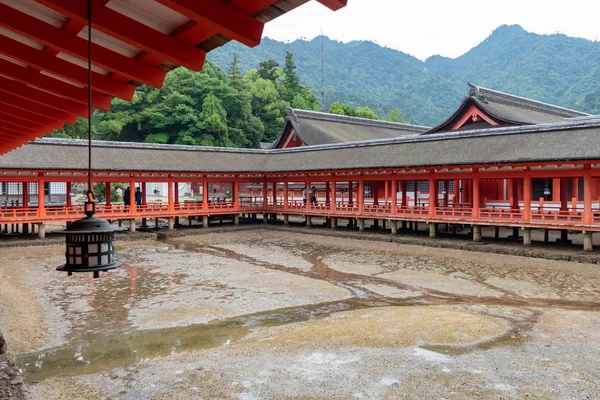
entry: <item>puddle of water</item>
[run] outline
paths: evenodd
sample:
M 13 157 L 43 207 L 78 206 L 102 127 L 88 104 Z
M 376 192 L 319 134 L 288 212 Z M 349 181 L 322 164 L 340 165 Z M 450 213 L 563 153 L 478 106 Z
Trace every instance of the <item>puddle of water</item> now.
M 240 326 L 233 326 L 223 324 L 199 325 L 148 331 L 143 331 L 128 335 L 124 335 L 87 342 L 74 343 L 66 346 L 44 351 L 17 356 L 17 363 L 24 371 L 26 383 L 36 382 L 52 377 L 61 377 L 95 373 L 108 370 L 143 360 L 191 350 L 206 349 L 215 347 L 238 340 L 249 332 L 247 328 Z

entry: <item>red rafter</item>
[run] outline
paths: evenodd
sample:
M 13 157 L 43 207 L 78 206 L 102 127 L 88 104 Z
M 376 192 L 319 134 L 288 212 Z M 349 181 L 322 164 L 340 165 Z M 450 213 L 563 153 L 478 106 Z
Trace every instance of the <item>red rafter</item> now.
M 87 40 L 30 16 L 13 8 L 0 3 L 0 25 L 6 28 L 43 44 L 81 59 L 87 60 Z M 166 72 L 156 68 L 143 64 L 138 61 L 96 44 L 92 44 L 92 49 L 94 64 L 125 76 L 129 79 L 156 87 L 162 86 Z
M 8 104 L 21 109 L 49 118 L 56 120 L 60 122 L 74 124 L 78 116 L 62 112 L 48 106 L 28 100 L 6 92 L 0 92 L 0 103 Z
M 31 121 L 43 126 L 50 126 L 55 129 L 63 129 L 63 123 L 34 113 L 29 112 L 19 108 L 7 104 L 3 104 L 0 108 L 0 114 L 5 114 L 13 116 L 27 121 Z
M 12 58 L 41 70 L 47 71 L 61 77 L 83 85 L 87 86 L 87 70 L 70 62 L 58 58 L 44 51 L 38 50 L 4 36 L 0 35 L 0 53 L 4 54 Z M 92 71 L 92 85 L 94 90 L 129 101 L 132 99 L 135 89 L 133 86 L 115 81 L 104 75 Z
M 324 5 L 334 11 L 336 11 L 346 6 L 347 4 L 347 0 L 316 0 L 320 3 Z
M 0 74 L 14 79 L 19 82 L 30 85 L 72 100 L 82 104 L 87 104 L 88 100 L 87 95 L 87 89 L 75 86 L 51 77 L 38 73 L 32 69 L 26 68 L 0 58 Z M 93 106 L 104 110 L 108 110 L 112 99 L 102 95 L 96 94 L 92 96 L 92 102 Z
M 231 6 L 219 0 L 204 0 L 201 2 L 194 0 L 155 0 L 160 3 L 198 22 L 217 29 L 217 31 L 230 38 L 238 41 L 250 47 L 254 47 L 260 43 L 264 26 L 263 23 Z
M 107 7 L 102 2 L 93 2 L 92 12 L 94 29 L 101 31 L 152 54 L 195 71 L 202 69 L 206 55 L 204 51 L 178 40 L 172 36 L 166 35 Z M 84 1 L 60 0 L 35 0 L 38 2 L 67 16 L 80 23 L 87 23 L 87 5 Z
M 39 90 L 0 76 L 0 92 L 5 92 L 39 104 L 50 108 L 60 112 L 65 115 L 72 114 L 76 116 L 81 115 L 87 115 L 87 107 L 79 103 Z
M 36 130 L 46 129 L 53 130 L 47 126 L 36 123 L 30 120 L 26 120 L 4 113 L 0 112 L 0 121 L 4 122 L 4 123 L 8 122 L 14 125 L 19 126 L 23 128 L 30 129 L 35 131 Z

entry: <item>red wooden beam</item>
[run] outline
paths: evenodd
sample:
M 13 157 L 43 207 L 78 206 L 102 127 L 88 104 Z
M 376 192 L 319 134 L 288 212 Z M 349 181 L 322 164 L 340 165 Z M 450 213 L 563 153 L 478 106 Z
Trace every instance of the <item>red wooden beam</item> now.
M 86 86 L 88 82 L 88 74 L 86 69 L 67 61 L 58 58 L 46 52 L 31 47 L 4 36 L 0 35 L 0 53 L 26 64 L 80 84 Z M 135 88 L 127 84 L 118 82 L 106 76 L 92 71 L 92 86 L 94 90 L 129 101 L 133 98 Z
M 66 122 L 69 123 L 74 124 L 77 118 L 75 115 L 62 112 L 48 106 L 5 92 L 0 92 L 0 103 L 11 105 L 20 109 L 53 119 L 62 123 Z
M 324 5 L 334 11 L 336 11 L 346 6 L 347 4 L 347 0 L 316 0 L 320 3 Z
M 14 116 L 14 117 L 34 122 L 40 125 L 49 126 L 56 129 L 63 129 L 63 123 L 34 113 L 29 112 L 11 105 L 6 104 L 2 104 L 0 108 L 0 114 L 5 114 Z
M 213 25 L 207 26 L 207 24 L 197 22 L 193 20 L 192 20 L 173 31 L 171 35 L 187 43 L 197 44 L 202 42 L 219 33 L 218 27 Z M 253 15 L 278 2 L 280 0 L 255 0 L 251 1 L 243 0 L 233 0 L 229 5 L 233 8 L 249 16 Z
M 6 5 L 0 3 L 0 26 L 18 33 L 43 44 L 87 61 L 87 40 L 81 38 L 74 34 L 65 31 Z M 162 86 L 166 72 L 144 64 L 138 61 L 96 44 L 92 44 L 92 53 L 93 63 L 111 71 L 124 75 L 129 79 L 156 87 Z
M 87 107 L 78 103 L 72 101 L 19 83 L 0 76 L 0 94 L 4 93 L 9 94 L 22 99 L 42 105 L 44 107 L 49 107 L 50 110 L 67 117 L 71 114 L 72 116 L 87 115 Z
M 92 13 L 92 22 L 93 28 L 139 48 L 150 54 L 154 54 L 162 58 L 195 71 L 202 69 L 206 56 L 205 52 L 193 46 L 180 41 L 173 37 L 162 33 L 105 6 L 103 0 L 93 2 Z M 76 21 L 87 24 L 87 5 L 85 1 L 62 0 L 35 0 L 38 2 Z
M 0 121 L 8 122 L 15 125 L 25 128 L 35 130 L 47 129 L 52 130 L 52 128 L 48 128 L 47 126 L 34 122 L 31 120 L 27 120 L 13 116 L 9 114 L 0 111 Z
M 0 58 L 0 74 L 12 78 L 17 81 L 22 83 L 27 84 L 85 105 L 88 101 L 87 89 L 75 86 L 46 75 L 41 74 L 32 69 L 23 67 Z M 92 97 L 92 106 L 108 111 L 112 98 L 99 94 L 94 94 Z
M 160 3 L 202 24 L 206 24 L 210 26 L 216 27 L 217 31 L 230 38 L 238 41 L 248 46 L 253 47 L 259 44 L 261 40 L 264 24 L 252 17 L 225 3 L 220 0 L 206 0 L 199 2 L 195 0 L 155 0 Z
M 1 116 L 0 117 L 0 125 L 2 125 L 4 129 L 11 130 L 16 132 L 20 134 L 24 134 L 31 133 L 37 130 L 38 129 L 26 128 L 8 121 L 3 120 Z

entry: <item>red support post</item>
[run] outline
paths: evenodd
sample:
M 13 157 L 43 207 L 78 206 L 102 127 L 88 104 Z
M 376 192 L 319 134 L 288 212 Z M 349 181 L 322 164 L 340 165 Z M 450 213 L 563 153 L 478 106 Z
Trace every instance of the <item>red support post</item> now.
M 265 181 L 263 183 L 263 208 L 266 209 L 267 209 L 268 205 L 268 184 L 265 179 Z
M 360 177 L 362 178 L 359 178 L 359 184 L 357 196 L 357 201 L 359 209 L 360 214 L 364 213 L 364 178 Z
M 66 207 L 69 208 L 70 208 L 72 204 L 71 197 L 71 182 L 66 182 L 66 190 L 67 194 L 66 199 Z
M 391 187 L 391 214 L 393 215 L 397 214 L 397 186 L 398 182 L 395 176 L 392 176 Z
M 532 189 L 532 181 L 530 175 L 526 171 L 523 181 L 523 196 L 524 200 L 523 221 L 525 222 L 529 222 L 531 217 L 531 211 Z
M 437 206 L 438 200 L 438 193 L 437 182 L 433 177 L 429 179 L 429 198 L 428 202 L 429 210 L 428 209 L 430 218 L 431 217 L 435 216 L 435 210 Z
M 284 196 L 283 194 L 284 200 L 284 209 L 287 210 L 289 205 L 289 193 L 288 182 L 287 178 L 285 178 L 284 185 Z
M 407 200 L 407 185 L 408 181 L 406 180 L 401 180 L 400 183 L 401 191 L 402 193 L 401 206 L 404 208 L 408 207 Z
M 202 182 L 202 208 L 204 212 L 208 211 L 208 195 L 209 193 L 208 182 L 205 178 Z
M 336 196 L 337 188 L 336 182 L 334 179 L 331 183 L 331 203 L 330 201 L 331 207 L 331 211 L 334 212 L 336 211 L 337 207 L 337 194 Z
M 44 173 L 38 173 L 38 215 L 41 219 L 42 218 L 46 216 L 45 203 L 45 192 L 44 188 L 45 186 Z
M 28 188 L 28 182 L 22 182 L 22 206 L 25 208 L 29 207 L 28 206 L 29 201 Z
M 174 182 L 173 180 L 170 176 L 167 181 L 168 185 L 168 194 L 167 192 L 168 198 L 168 212 L 171 213 L 174 211 L 174 203 L 173 188 Z
M 141 182 L 142 200 L 142 205 L 145 206 L 147 205 L 147 187 L 146 182 Z
M 568 209 L 568 178 L 560 178 L 560 211 L 567 211 Z
M 232 192 L 233 202 L 233 206 L 235 210 L 239 210 L 240 206 L 239 205 L 239 183 L 236 178 L 232 183 Z
M 137 210 L 135 200 L 135 191 L 136 191 L 134 179 L 130 179 L 130 194 L 129 192 L 130 212 L 133 214 L 137 212 Z
M 111 191 L 110 182 L 105 182 L 105 195 L 106 199 L 105 200 L 105 204 L 106 206 L 110 206 L 111 204 Z
M 349 181 L 348 184 L 348 205 L 351 206 L 353 205 L 353 181 Z
M 479 178 L 478 176 L 474 176 L 472 180 L 473 206 L 472 204 L 473 210 L 473 217 L 475 218 L 479 218 L 480 200 L 480 185 Z
M 584 188 L 584 200 L 583 223 L 586 224 L 590 224 L 593 222 L 592 205 L 592 178 L 590 174 L 590 167 L 585 165 L 584 170 L 583 182 Z

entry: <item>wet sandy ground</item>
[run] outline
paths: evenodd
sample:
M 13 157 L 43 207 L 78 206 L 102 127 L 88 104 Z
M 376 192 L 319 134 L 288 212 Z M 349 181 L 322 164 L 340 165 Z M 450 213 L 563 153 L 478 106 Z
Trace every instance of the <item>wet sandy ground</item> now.
M 85 275 L 67 277 L 52 270 L 62 259 L 63 247 L 0 249 L 0 324 L 12 351 L 17 355 L 34 399 L 110 398 L 115 399 L 171 399 L 206 398 L 247 399 L 300 398 L 443 398 L 447 399 L 570 398 L 600 398 L 600 268 L 590 265 L 266 230 L 254 230 L 184 237 L 165 242 L 118 243 L 119 257 L 128 264 L 95 280 Z

